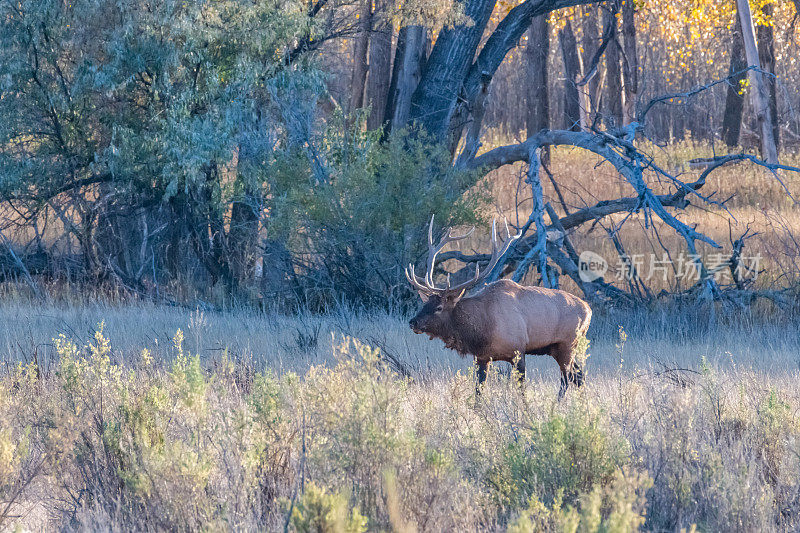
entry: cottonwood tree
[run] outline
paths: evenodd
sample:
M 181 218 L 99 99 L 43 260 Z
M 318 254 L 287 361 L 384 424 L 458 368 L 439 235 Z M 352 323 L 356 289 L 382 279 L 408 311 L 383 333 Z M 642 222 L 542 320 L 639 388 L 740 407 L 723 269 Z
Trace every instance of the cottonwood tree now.
M 393 23 L 388 17 L 376 17 L 372 24 L 372 30 L 369 47 L 369 68 L 367 84 L 366 103 L 370 108 L 370 114 L 367 121 L 367 129 L 375 130 L 383 126 L 385 119 L 386 108 L 391 80 L 391 62 Z M 376 3 L 376 12 L 381 13 L 388 13 L 390 4 L 389 0 L 381 0 Z
M 526 88 L 526 129 L 529 136 L 533 135 L 543 129 L 550 129 L 550 111 L 548 85 L 548 58 L 550 41 L 547 15 L 540 15 L 532 19 L 531 27 L 528 31 L 525 53 L 526 62 L 525 66 L 527 83 Z M 542 156 L 545 163 L 549 163 L 549 151 L 545 150 Z
M 362 0 L 361 5 L 358 11 L 358 32 L 354 40 L 354 64 L 351 85 L 351 94 L 350 109 L 353 110 L 363 107 L 364 102 L 368 65 L 367 61 L 370 36 L 372 29 L 372 0 Z
M 461 5 L 464 14 L 471 22 L 444 28 L 438 36 L 428 57 L 419 83 L 414 91 L 411 101 L 410 119 L 418 124 L 434 137 L 442 140 L 460 138 L 473 110 L 477 109 L 482 90 L 497 70 L 508 52 L 515 47 L 529 26 L 533 18 L 563 7 L 593 3 L 589 1 L 569 0 L 527 0 L 510 11 L 480 47 L 488 21 L 495 4 L 493 0 L 465 0 Z
M 582 91 L 578 86 L 581 73 L 580 57 L 578 53 L 576 38 L 569 20 L 559 32 L 558 36 L 565 75 L 563 89 L 564 111 L 563 124 L 564 128 L 579 131 L 586 128 L 587 124 L 585 116 L 587 107 L 582 95 Z
M 744 0 L 737 0 L 738 11 L 741 24 L 748 67 L 752 67 L 749 72 L 750 79 L 753 87 L 752 96 L 753 107 L 761 133 L 762 157 L 770 163 L 776 163 L 778 159 L 777 148 L 772 116 L 769 103 L 769 95 L 764 73 L 761 68 L 761 64 L 756 41 L 754 25 L 749 3 Z
M 0 109 L 2 195 L 18 223 L 40 233 L 37 216 L 56 219 L 79 250 L 85 270 L 145 292 L 158 277 L 157 270 L 202 269 L 210 283 L 235 294 L 252 269 L 259 246 L 263 250 L 264 268 L 276 283 L 294 282 L 299 299 L 314 284 L 355 294 L 368 275 L 377 280 L 369 301 L 403 287 L 401 271 L 374 267 L 398 263 L 370 253 L 371 245 L 401 235 L 390 247 L 393 255 L 413 258 L 415 229 L 408 214 L 455 204 L 490 170 L 524 161 L 535 206 L 520 238 L 496 273 L 522 277 L 530 266 L 547 279 L 548 264 L 554 263 L 592 298 L 623 297 L 620 290 L 600 280 L 588 284 L 577 277 L 577 251 L 566 233 L 613 214 L 642 212 L 660 220 L 684 239 L 687 251 L 696 252 L 699 244 L 718 245 L 699 230 L 681 222 L 674 212 L 692 202 L 714 202 L 702 192 L 708 174 L 689 184 L 659 167 L 637 145 L 652 113 L 671 98 L 689 98 L 703 91 L 672 94 L 629 108 L 629 123 L 622 127 L 624 109 L 614 104 L 614 129 L 584 120 L 584 131 L 532 129 L 526 141 L 480 153 L 484 114 L 496 72 L 527 31 L 548 31 L 543 19 L 554 10 L 595 3 L 576 0 L 525 0 L 489 26 L 494 0 L 429 3 L 334 3 L 324 0 L 273 5 L 229 0 L 213 4 L 188 2 L 145 9 L 139 1 L 116 3 L 111 17 L 105 4 L 81 0 L 68 5 L 48 0 L 3 4 L 0 56 L 4 71 Z M 539 171 L 540 148 L 571 145 L 604 157 L 628 182 L 632 194 L 561 214 L 544 202 Z M 383 116 L 385 145 L 375 142 L 376 134 L 351 128 L 339 112 L 321 118 L 317 102 L 326 98 L 324 77 L 315 64 L 314 54 L 340 38 L 369 37 L 355 48 L 368 69 L 354 73 L 353 107 L 381 106 L 377 92 L 388 83 L 387 41 L 377 42 L 375 30 L 387 31 L 390 24 L 399 30 Z M 620 43 L 615 13 L 619 2 L 604 3 L 604 37 L 593 58 L 605 54 L 606 73 L 619 82 L 618 97 L 634 72 L 625 73 L 622 54 L 637 54 Z M 720 292 L 699 259 L 702 294 L 714 296 Z M 709 169 L 745 159 L 764 164 L 750 155 L 733 154 L 711 162 Z M 590 83 L 594 60 L 571 79 L 574 85 Z M 656 195 L 652 181 L 665 179 L 675 190 Z M 299 270 L 309 273 L 308 284 L 295 283 Z M 384 204 L 373 204 L 377 194 L 384 194 Z M 407 138 L 398 133 L 407 126 L 412 131 Z M 768 169 L 789 169 L 771 161 Z M 323 241 L 339 235 L 344 241 Z
M 621 9 L 622 13 L 623 62 L 624 94 L 625 98 L 624 121 L 626 125 L 635 120 L 635 107 L 638 90 L 639 66 L 636 38 L 635 13 L 635 0 L 623 0 Z
M 169 277 L 180 275 L 189 262 L 205 271 L 212 284 L 221 283 L 233 293 L 252 266 L 264 192 L 263 166 L 272 159 L 277 144 L 304 143 L 307 133 L 296 117 L 314 112 L 322 81 L 315 69 L 301 63 L 299 51 L 325 32 L 342 32 L 346 26 L 336 21 L 313 24 L 306 3 L 258 4 L 239 2 L 160 4 L 151 8 L 133 0 L 112 4 L 78 1 L 67 4 L 45 0 L 30 0 L 1 7 L 0 64 L 4 79 L 0 97 L 0 194 L 7 207 L 3 230 L 18 224 L 40 234 L 39 225 L 57 222 L 65 229 L 53 249 L 78 247 L 80 268 L 95 278 L 116 280 L 138 290 L 147 276 L 153 284 L 156 269 L 169 271 Z M 291 117 L 284 106 L 291 101 Z
M 529 220 L 520 230 L 524 234 L 532 229 L 532 234 L 522 238 L 509 255 L 509 264 L 515 263 L 516 278 L 532 264 L 544 265 L 548 256 L 591 298 L 619 296 L 619 289 L 601 281 L 589 283 L 579 278 L 576 253 L 565 233 L 585 223 L 623 212 L 643 212 L 646 217 L 656 217 L 682 237 L 701 274 L 699 293 L 706 297 L 719 296 L 719 288 L 701 259 L 698 242 L 717 249 L 720 245 L 697 229 L 682 222 L 671 210 L 685 208 L 691 199 L 711 203 L 715 201 L 700 192 L 710 172 L 730 162 L 748 160 L 773 170 L 798 170 L 777 163 L 776 157 L 766 157 L 766 162 L 741 153 L 714 159 L 696 182 L 686 183 L 660 167 L 636 147 L 636 136 L 646 124 L 648 112 L 675 98 L 689 98 L 703 92 L 706 86 L 685 94 L 675 94 L 653 99 L 637 111 L 633 102 L 638 89 L 638 78 L 632 3 L 623 15 L 624 33 L 631 35 L 628 44 L 620 43 L 615 16 L 621 4 L 612 2 L 604 21 L 610 32 L 611 43 L 606 51 L 608 94 L 611 98 L 609 109 L 616 127 L 605 132 L 593 126 L 592 131 L 540 131 L 521 144 L 500 147 L 478 156 L 482 107 L 493 75 L 509 50 L 513 48 L 534 17 L 553 9 L 590 2 L 534 2 L 529 0 L 512 9 L 478 49 L 493 4 L 489 2 L 464 1 L 464 12 L 475 23 L 443 30 L 433 47 L 412 98 L 410 118 L 412 122 L 453 149 L 465 130 L 468 135 L 455 165 L 485 171 L 520 161 L 529 163 L 527 181 L 533 190 L 534 207 Z M 538 162 L 541 146 L 571 145 L 593 152 L 612 164 L 631 186 L 633 196 L 604 202 L 559 217 L 543 204 Z M 573 62 L 574 38 L 569 36 L 570 27 L 568 22 L 560 39 L 566 63 Z M 665 179 L 674 184 L 675 192 L 657 195 L 647 182 Z M 631 104 L 622 110 L 623 74 Z M 562 231 L 562 238 L 551 243 L 545 236 L 547 231 Z M 546 280 L 546 267 L 540 266 L 540 275 Z M 546 210 L 551 220 L 546 227 L 544 221 Z M 442 255 L 443 260 L 464 255 Z M 567 64 L 568 80 L 574 68 Z
M 622 72 L 620 64 L 621 60 L 621 46 L 619 36 L 618 21 L 617 17 L 619 2 L 611 2 L 609 7 L 604 10 L 604 27 L 610 28 L 610 36 L 611 40 L 606 53 L 606 88 L 605 93 L 607 121 L 614 127 L 620 127 L 623 123 L 623 95 Z
M 775 46 L 773 17 L 774 7 L 773 2 L 766 2 L 760 8 L 760 17 L 765 22 L 756 26 L 756 33 L 759 63 L 764 72 L 763 81 L 766 86 L 769 102 L 769 114 L 772 127 L 772 134 L 777 152 L 780 145 L 780 126 L 778 112 Z
M 740 20 L 738 16 L 731 33 L 730 60 L 728 75 L 730 79 L 726 94 L 725 107 L 723 118 L 721 135 L 724 142 L 730 147 L 738 146 L 744 107 L 743 87 L 742 83 L 747 77 L 747 64 L 744 54 L 744 47 Z

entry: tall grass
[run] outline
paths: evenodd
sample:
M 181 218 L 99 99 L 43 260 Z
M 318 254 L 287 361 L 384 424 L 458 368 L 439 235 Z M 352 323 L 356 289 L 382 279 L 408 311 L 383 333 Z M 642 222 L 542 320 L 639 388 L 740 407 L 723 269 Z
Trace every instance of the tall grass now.
M 398 316 L 366 316 L 346 309 L 326 316 L 285 317 L 234 312 L 218 314 L 150 306 L 33 306 L 9 302 L 2 309 L 4 371 L 0 385 L 0 528 L 91 530 L 146 530 L 441 531 L 447 530 L 540 531 L 726 530 L 794 530 L 800 527 L 800 426 L 795 415 L 800 406 L 797 365 L 798 339 L 790 322 L 757 323 L 746 319 L 689 324 L 700 316 L 660 316 L 655 312 L 628 313 L 621 326 L 616 316 L 600 313 L 591 332 L 588 383 L 558 403 L 555 364 L 544 358 L 529 358 L 534 370 L 522 392 L 497 364 L 482 395 L 476 399 L 470 366 L 435 343 L 412 334 Z

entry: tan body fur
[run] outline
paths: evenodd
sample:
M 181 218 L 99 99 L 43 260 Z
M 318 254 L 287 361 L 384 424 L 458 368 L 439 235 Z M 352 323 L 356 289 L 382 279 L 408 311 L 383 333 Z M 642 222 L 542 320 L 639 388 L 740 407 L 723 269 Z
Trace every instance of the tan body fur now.
M 577 336 L 586 334 L 591 317 L 591 309 L 583 300 L 565 291 L 536 287 L 526 287 L 509 280 L 497 280 L 473 296 L 460 299 L 453 307 L 451 313 L 451 328 L 437 328 L 436 334 L 428 332 L 432 337 L 440 337 L 449 348 L 454 349 L 463 355 L 473 355 L 477 362 L 487 362 L 491 360 L 512 362 L 518 354 L 550 355 L 556 360 L 563 372 L 570 370 L 573 362 L 573 350 Z
M 462 355 L 471 354 L 480 362 L 492 360 L 512 362 L 517 354 L 552 355 L 563 370 L 568 370 L 573 362 L 573 350 L 577 336 L 586 334 L 591 317 L 591 309 L 583 300 L 565 291 L 536 287 L 526 287 L 509 280 L 499 280 L 489 285 L 474 296 L 462 298 L 453 308 L 454 327 L 463 330 L 451 332 L 453 345 Z M 470 334 L 468 330 L 482 332 L 480 336 Z M 464 339 L 466 344 L 455 339 Z
M 413 263 L 406 268 L 406 277 L 422 298 L 424 305 L 409 324 L 413 331 L 443 340 L 447 347 L 475 357 L 479 387 L 486 378 L 487 365 L 491 361 L 506 361 L 515 364 L 522 383 L 525 375 L 525 354 L 550 355 L 557 361 L 562 374 L 560 397 L 571 383 L 580 387 L 584 380 L 582 362 L 574 360 L 578 337 L 586 335 L 592 315 L 589 305 L 581 299 L 567 292 L 555 289 L 523 286 L 513 281 L 504 279 L 492 282 L 472 296 L 464 296 L 468 289 L 479 285 L 494 268 L 510 246 L 520 235 L 511 237 L 506 226 L 508 237 L 503 245 L 499 246 L 494 221 L 492 228 L 492 255 L 482 277 L 477 266 L 474 278 L 451 287 L 449 279 L 445 288 L 436 287 L 433 282 L 433 272 L 437 255 L 446 244 L 465 238 L 470 233 L 455 237 L 447 230 L 438 245 L 433 245 L 433 217 L 428 232 L 429 251 L 427 272 L 424 278 L 415 275 Z

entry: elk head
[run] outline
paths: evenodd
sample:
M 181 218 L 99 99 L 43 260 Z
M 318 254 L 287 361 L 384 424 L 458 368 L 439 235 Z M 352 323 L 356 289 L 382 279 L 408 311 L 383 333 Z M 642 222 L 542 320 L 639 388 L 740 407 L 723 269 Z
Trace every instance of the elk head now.
M 433 274 L 437 255 L 448 243 L 462 240 L 472 234 L 474 227 L 461 236 L 453 236 L 450 227 L 446 230 L 438 244 L 434 246 L 433 233 L 434 218 L 432 215 L 428 230 L 428 251 L 427 270 L 424 278 L 418 277 L 415 273 L 413 264 L 409 264 L 405 271 L 406 278 L 418 292 L 424 304 L 421 310 L 410 321 L 409 325 L 415 333 L 425 333 L 432 337 L 447 337 L 452 324 L 452 313 L 466 291 L 482 283 L 511 245 L 520 235 L 511 236 L 506 222 L 506 239 L 502 246 L 498 244 L 495 218 L 492 225 L 492 257 L 482 273 L 476 262 L 475 275 L 470 279 L 454 286 L 450 282 L 449 273 L 446 287 L 436 287 L 433 280 Z

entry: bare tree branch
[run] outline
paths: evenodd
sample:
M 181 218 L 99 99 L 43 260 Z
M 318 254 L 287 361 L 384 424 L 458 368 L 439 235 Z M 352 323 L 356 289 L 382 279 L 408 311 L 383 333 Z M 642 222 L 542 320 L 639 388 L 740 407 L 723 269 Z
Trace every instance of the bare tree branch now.
M 638 115 L 637 122 L 644 124 L 647 115 L 655 105 L 662 103 L 666 103 L 676 99 L 687 99 L 721 84 L 728 84 L 733 80 L 745 73 L 756 68 L 751 66 L 731 74 L 724 78 L 702 85 L 697 86 L 687 91 L 668 94 L 659 96 L 652 99 L 645 105 L 643 109 Z
M 688 204 L 687 195 L 692 194 L 708 203 L 719 203 L 697 193 L 711 172 L 731 162 L 747 160 L 771 170 L 788 194 L 788 189 L 778 175 L 776 170 L 786 170 L 800 172 L 800 168 L 774 163 L 768 163 L 748 154 L 732 154 L 708 160 L 710 164 L 701 174 L 695 182 L 686 183 L 657 166 L 650 158 L 638 150 L 633 144 L 634 133 L 639 124 L 633 123 L 623 130 L 624 138 L 604 132 L 589 133 L 560 130 L 543 130 L 519 144 L 498 147 L 464 164 L 465 168 L 492 170 L 504 165 L 520 161 L 532 162 L 532 152 L 542 145 L 567 145 L 582 148 L 599 155 L 612 164 L 634 189 L 636 196 L 600 202 L 594 206 L 579 210 L 560 219 L 559 223 L 565 230 L 619 212 L 635 212 L 643 209 L 646 215 L 648 209 L 683 238 L 689 251 L 701 274 L 701 283 L 705 296 L 716 295 L 719 290 L 713 278 L 705 267 L 696 248 L 696 241 L 704 242 L 716 248 L 722 248 L 713 239 L 682 222 L 666 209 L 670 207 L 685 208 Z M 668 178 L 677 186 L 677 190 L 670 194 L 656 195 L 644 180 L 644 171 L 648 168 Z M 518 249 L 527 244 L 529 253 L 538 248 L 542 237 L 541 230 L 534 235 L 520 239 Z
M 542 282 L 545 287 L 552 287 L 547 272 L 547 233 L 544 221 L 544 205 L 543 192 L 539 175 L 540 165 L 540 156 L 541 146 L 532 147 L 529 158 L 529 166 L 526 181 L 531 187 L 533 203 L 531 210 L 530 220 L 534 221 L 536 226 L 536 239 L 535 243 L 526 254 L 516 269 L 512 279 L 518 282 L 523 278 L 534 259 L 538 259 L 538 266 Z
M 37 298 L 42 295 L 38 286 L 31 276 L 30 272 L 20 258 L 14 251 L 11 244 L 7 238 L 3 233 L 0 233 L 0 239 L 7 250 L 13 262 L 34 294 Z

